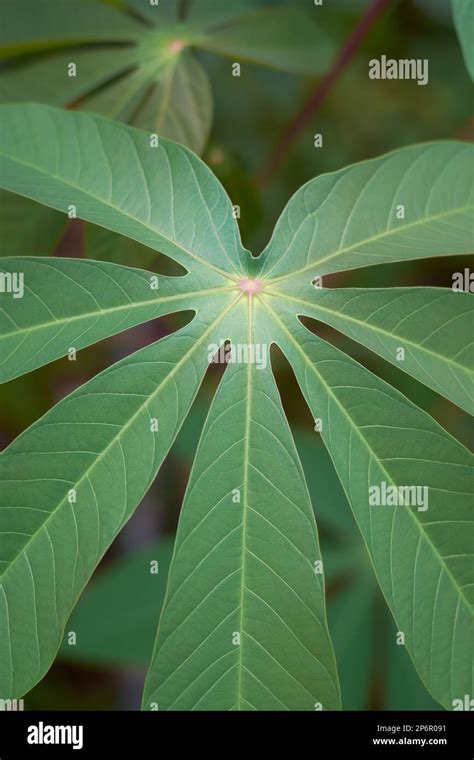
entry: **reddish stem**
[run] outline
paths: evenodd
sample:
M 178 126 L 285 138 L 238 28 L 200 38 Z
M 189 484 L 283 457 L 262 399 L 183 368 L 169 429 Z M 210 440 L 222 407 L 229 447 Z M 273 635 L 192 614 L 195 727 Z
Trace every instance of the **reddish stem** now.
M 261 188 L 267 184 L 286 157 L 288 151 L 307 124 L 318 111 L 332 87 L 357 51 L 370 29 L 379 17 L 387 8 L 392 0 L 375 0 L 361 18 L 344 45 L 330 70 L 320 81 L 301 109 L 289 123 L 256 179 L 257 185 Z

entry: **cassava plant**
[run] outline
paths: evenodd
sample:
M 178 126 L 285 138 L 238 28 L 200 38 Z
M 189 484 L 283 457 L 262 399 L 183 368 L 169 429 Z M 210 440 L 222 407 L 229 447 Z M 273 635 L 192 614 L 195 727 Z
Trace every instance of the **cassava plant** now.
M 0 697 L 23 696 L 48 670 L 60 645 L 70 612 L 100 559 L 145 494 L 184 421 L 211 360 L 228 364 L 204 424 L 182 511 L 158 633 L 143 696 L 145 710 L 332 710 L 340 707 L 336 664 L 326 622 L 323 560 L 304 476 L 273 376 L 269 349 L 277 345 L 290 363 L 314 421 L 314 435 L 323 438 L 368 549 L 380 587 L 397 624 L 399 643 L 405 645 L 426 687 L 439 703 L 450 709 L 471 692 L 474 585 L 472 555 L 472 457 L 465 447 L 398 391 L 301 323 L 303 315 L 326 323 L 370 349 L 467 411 L 472 412 L 471 300 L 461 273 L 451 288 L 325 288 L 326 275 L 376 264 L 471 253 L 473 194 L 471 175 L 474 147 L 458 141 L 414 145 L 307 182 L 289 201 L 265 250 L 256 258 L 243 248 L 230 199 L 209 169 L 188 148 L 97 116 L 36 105 L 9 105 L 0 107 L 0 186 L 63 212 L 73 203 L 80 218 L 127 236 L 177 261 L 188 273 L 174 277 L 98 261 L 34 257 L 6 258 L 1 261 L 0 379 L 5 382 L 120 331 L 171 312 L 194 312 L 185 327 L 113 365 L 64 399 L 14 441 L 0 456 Z
M 194 52 L 208 51 L 227 58 L 229 83 L 245 83 L 251 63 L 301 75 L 319 75 L 329 66 L 334 50 L 333 42 L 322 24 L 319 9 L 302 4 L 263 6 L 259 0 L 201 0 L 182 3 L 177 0 L 128 0 L 112 5 L 106 0 L 8 0 L 0 5 L 0 60 L 7 63 L 0 71 L 0 102 L 39 102 L 70 108 L 83 108 L 180 142 L 200 154 L 208 142 L 213 117 L 213 94 L 208 74 Z M 43 247 L 43 255 L 52 253 L 64 233 L 69 218 L 50 209 L 36 208 L 25 199 L 11 194 L 0 193 L 0 233 L 6 237 L 0 255 L 23 255 L 31 252 L 38 239 Z M 123 261 L 129 253 L 127 243 L 103 232 L 97 240 L 94 231 L 86 227 L 86 234 L 92 248 L 107 249 L 107 259 Z M 21 223 L 26 216 L 30 221 L 26 226 Z

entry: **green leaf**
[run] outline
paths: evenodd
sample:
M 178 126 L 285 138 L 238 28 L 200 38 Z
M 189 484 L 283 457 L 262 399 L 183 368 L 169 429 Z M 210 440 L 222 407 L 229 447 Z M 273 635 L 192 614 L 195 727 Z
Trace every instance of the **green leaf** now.
M 186 23 L 188 23 L 193 27 L 204 29 L 208 29 L 228 23 L 251 11 L 258 9 L 262 4 L 262 0 L 233 0 L 232 3 L 216 3 L 215 0 L 190 0 L 189 5 L 189 10 L 186 16 Z
M 10 1 L 2 3 L 0 19 L 0 57 L 7 57 L 11 55 L 22 55 L 32 52 L 82 43 L 91 43 L 107 41 L 127 41 L 138 37 L 144 28 L 132 18 L 107 5 L 93 0 L 82 0 L 78 3 L 71 0 L 23 0 L 19 3 Z
M 470 170 L 474 159 L 474 146 L 460 142 L 441 142 L 407 147 L 373 160 L 355 164 L 338 172 L 324 175 L 307 183 L 291 199 L 277 223 L 272 239 L 262 255 L 260 276 L 277 281 L 301 275 L 310 280 L 316 276 L 376 264 L 439 256 L 472 253 L 474 246 L 472 223 L 474 204 L 474 189 Z
M 2 454 L 0 462 L 0 693 L 11 698 L 20 697 L 40 679 L 51 665 L 62 639 L 65 625 L 72 609 L 99 560 L 146 492 L 169 449 L 196 394 L 207 366 L 205 346 L 216 338 L 216 332 L 230 307 L 227 299 L 212 310 L 211 304 L 188 325 L 176 334 L 137 352 L 99 375 L 62 401 L 10 445 Z
M 471 350 L 473 327 L 472 295 L 439 288 L 333 289 L 315 288 L 306 283 L 301 285 L 293 282 L 280 297 L 285 299 L 295 315 L 305 315 L 323 321 L 371 349 L 467 411 L 473 414 L 474 363 Z
M 164 607 L 143 701 L 144 709 L 187 710 L 239 709 L 262 710 L 314 710 L 319 702 L 326 709 L 336 709 L 340 703 L 334 659 L 326 624 L 322 579 L 315 571 L 320 557 L 316 528 L 299 461 L 270 369 L 230 364 L 218 390 L 203 431 L 182 512 Z M 247 346 L 257 340 L 250 317 Z
M 473 81 L 474 81 L 474 7 L 471 0 L 452 0 L 453 17 L 455 26 L 461 45 L 466 66 Z
M 116 333 L 171 312 L 194 309 L 198 303 L 223 289 L 193 289 L 189 277 L 165 278 L 145 271 L 103 262 L 63 259 L 33 258 L 2 258 L 0 265 L 0 278 L 10 281 L 17 292 L 0 293 L 0 369 L 0 384 L 67 354 L 71 347 L 78 350 Z
M 404 634 L 406 646 L 426 686 L 440 703 L 451 709 L 454 700 L 472 692 L 471 662 L 474 654 L 473 635 L 474 566 L 472 562 L 472 500 L 473 496 L 472 455 L 428 416 L 402 395 L 344 354 L 312 334 L 291 315 L 286 315 L 284 301 L 275 300 L 272 306 L 266 301 L 269 317 L 278 332 L 277 342 L 290 360 L 305 398 L 314 416 L 322 420 L 322 434 L 367 545 L 379 582 L 400 630 Z M 406 486 L 416 489 L 416 503 L 375 506 L 369 503 L 372 488 L 399 488 Z
M 89 114 L 65 112 L 39 105 L 2 105 L 0 109 L 0 180 L 2 188 L 21 193 L 64 212 L 73 204 L 78 217 L 122 233 L 173 258 L 187 268 L 196 263 L 228 279 L 236 281 L 242 273 L 242 265 L 245 255 L 232 214 L 232 206 L 222 187 L 203 162 L 183 147 L 162 139 L 155 148 L 147 134 Z M 35 141 L 31 140 L 30 125 L 35 122 Z M 187 196 L 193 187 L 192 201 Z M 57 173 L 58 160 L 62 169 Z
M 292 365 L 365 540 L 380 585 L 420 676 L 434 697 L 448 708 L 472 690 L 469 676 L 473 647 L 472 456 L 431 418 L 386 383 L 302 326 L 299 313 L 323 319 L 388 357 L 396 341 L 411 343 L 406 370 L 450 395 L 447 368 L 454 360 L 456 382 L 465 380 L 465 313 L 468 295 L 417 289 L 394 300 L 392 291 L 367 292 L 362 306 L 350 292 L 308 291 L 309 276 L 379 262 L 467 252 L 471 243 L 469 162 L 473 148 L 461 143 L 442 143 L 403 149 L 308 184 L 288 205 L 265 256 L 255 261 L 242 247 L 229 198 L 208 169 L 189 151 L 163 139 L 154 149 L 147 134 L 83 113 L 66 113 L 43 106 L 0 107 L 0 185 L 63 211 L 75 204 L 79 216 L 176 260 L 189 274 L 174 280 L 160 277 L 164 294 L 179 295 L 196 317 L 182 330 L 122 361 L 77 390 L 22 434 L 0 457 L 0 696 L 21 697 L 48 669 L 62 639 L 65 621 L 98 561 L 147 490 L 189 410 L 211 357 L 230 340 L 234 351 L 207 418 L 182 512 L 166 600 L 144 696 L 144 706 L 168 709 L 334 709 L 340 704 L 332 647 L 326 625 L 323 577 L 314 571 L 321 555 L 306 485 L 269 364 L 270 346 L 278 344 Z M 58 317 L 74 325 L 69 341 L 96 340 L 133 322 L 129 297 L 146 320 L 158 305 L 142 303 L 141 287 L 150 274 L 90 261 L 42 263 L 25 258 L 33 292 L 20 310 L 4 276 L 0 281 L 5 314 L 32 343 L 23 358 L 21 341 L 11 347 L 22 362 L 48 361 L 64 351 L 55 322 Z M 327 516 L 343 498 L 324 485 L 315 501 L 324 529 L 345 531 L 347 515 Z M 329 580 L 350 571 L 358 554 L 350 548 L 346 557 L 330 546 L 326 555 Z M 411 227 L 398 228 L 389 213 L 401 194 Z M 104 274 L 112 271 L 119 290 L 105 286 Z M 75 331 L 77 317 L 87 322 L 85 336 Z M 108 310 L 117 307 L 124 319 L 119 324 Z M 410 317 L 400 322 L 402 298 Z M 373 504 L 374 491 L 380 495 L 383 506 Z M 53 266 L 49 285 L 43 273 Z
M 53 105 L 76 105 L 116 119 L 132 122 L 138 126 L 185 144 L 199 153 L 203 150 L 209 135 L 213 112 L 212 91 L 205 71 L 186 48 L 193 42 L 196 32 L 182 24 L 176 24 L 175 3 L 151 7 L 147 1 L 135 4 L 140 13 L 153 19 L 160 27 L 153 29 L 136 21 L 130 16 L 95 0 L 84 0 L 79 9 L 68 5 L 69 0 L 59 5 L 55 0 L 42 0 L 38 3 L 27 0 L 26 4 L 6 10 L 3 55 L 24 53 L 25 60 L 7 68 L 0 76 L 0 101 L 43 101 Z M 186 44 L 182 51 L 170 52 L 169 45 L 177 38 Z M 25 54 L 49 49 L 53 51 L 33 58 Z M 101 48 L 84 46 L 86 42 L 103 44 Z M 69 70 L 70 63 L 75 63 L 76 71 L 72 77 Z M 41 16 L 41 23 L 32 25 L 37 13 Z M 128 43 L 126 47 L 116 44 L 121 40 Z M 7 44 L 11 39 L 14 50 Z
M 149 0 L 124 0 L 124 4 L 137 13 L 145 20 L 155 25 L 165 25 L 174 23 L 178 21 L 178 0 L 159 0 L 158 5 L 151 5 Z
M 0 100 L 9 102 L 44 101 L 52 105 L 64 106 L 71 105 L 94 89 L 105 85 L 112 79 L 124 73 L 137 60 L 128 47 L 115 46 L 111 49 L 97 50 L 74 50 L 73 60 L 77 68 L 76 76 L 68 76 L 68 67 L 71 62 L 71 51 L 53 53 L 36 60 L 34 66 L 27 63 L 6 69 L 0 78 Z
M 374 583 L 368 572 L 353 572 L 351 579 L 338 595 L 328 605 L 328 619 L 338 665 L 342 696 L 342 709 L 363 710 L 367 709 L 374 649 Z
M 71 647 L 65 639 L 58 654 L 65 659 L 75 662 L 86 662 L 90 664 L 146 668 L 152 654 L 154 638 L 165 593 L 167 576 L 172 554 L 173 540 L 165 537 L 128 556 L 114 561 L 98 574 L 80 600 L 69 621 L 68 628 L 76 632 L 77 640 L 75 645 Z M 157 572 L 151 572 L 151 563 L 157 563 Z M 133 610 L 133 614 L 123 615 L 126 609 Z
M 198 42 L 199 47 L 231 57 L 235 60 L 245 60 L 300 74 L 318 74 L 325 70 L 334 52 L 334 46 L 326 31 L 322 29 L 317 16 L 317 9 L 309 12 L 299 8 L 276 7 L 258 10 L 248 14 L 228 25 L 210 32 Z
M 212 91 L 206 71 L 189 51 L 185 51 L 168 69 L 165 75 L 153 84 L 148 98 L 136 114 L 134 123 L 139 127 L 177 141 L 189 147 L 198 154 L 202 152 L 208 140 L 213 116 L 213 104 Z

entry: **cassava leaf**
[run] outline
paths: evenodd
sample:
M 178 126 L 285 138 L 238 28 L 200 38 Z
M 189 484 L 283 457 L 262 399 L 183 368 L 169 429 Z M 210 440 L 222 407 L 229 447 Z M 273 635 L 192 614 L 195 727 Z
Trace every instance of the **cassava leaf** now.
M 109 6 L 94 0 L 82 0 L 78 3 L 73 0 L 23 0 L 19 3 L 13 0 L 6 0 L 1 6 L 0 43 L 0 58 L 12 55 L 21 55 L 50 48 L 62 47 L 86 42 L 91 43 L 105 41 L 126 41 L 137 37 L 142 30 L 140 24 L 131 18 Z
M 193 291 L 189 276 L 172 278 L 160 277 L 143 271 L 104 262 L 24 257 L 19 259 L 2 259 L 0 265 L 0 277 L 23 278 L 12 281 L 24 288 L 24 294 L 17 298 L 11 293 L 0 293 L 0 384 L 67 354 L 71 347 L 78 350 L 116 333 L 171 312 L 195 308 L 198 303 L 223 289 L 204 289 L 198 287 Z
M 152 24 L 160 25 L 165 24 L 175 24 L 178 20 L 178 4 L 177 0 L 159 0 L 158 4 L 151 5 L 149 0 L 124 0 L 124 5 L 137 13 L 146 21 Z
M 339 705 L 339 691 L 326 618 L 317 534 L 307 490 L 269 364 L 269 347 L 277 343 L 289 360 L 328 449 L 367 546 L 380 585 L 419 674 L 434 697 L 448 708 L 471 691 L 473 573 L 472 508 L 472 457 L 466 449 L 399 392 L 302 326 L 299 313 L 325 320 L 388 358 L 396 341 L 411 344 L 405 370 L 449 396 L 447 368 L 454 360 L 457 385 L 464 380 L 466 294 L 452 293 L 416 289 L 395 301 L 390 291 L 367 292 L 362 305 L 349 292 L 314 290 L 307 312 L 304 287 L 313 276 L 374 263 L 468 252 L 473 241 L 469 174 L 473 147 L 460 142 L 409 147 L 309 183 L 289 204 L 264 255 L 256 261 L 243 249 L 229 199 L 213 175 L 191 152 L 163 139 L 154 149 L 147 134 L 85 113 L 65 113 L 46 106 L 1 106 L 0 186 L 66 212 L 73 203 L 79 216 L 173 258 L 190 272 L 175 280 L 160 277 L 164 293 L 177 287 L 195 318 L 180 331 L 118 363 L 63 400 L 0 455 L 0 697 L 22 696 L 48 669 L 60 644 L 67 617 L 98 561 L 143 496 L 183 422 L 213 353 L 230 340 L 234 350 L 205 424 L 180 521 L 167 595 L 142 704 L 167 709 L 336 709 Z M 94 298 L 98 304 L 87 339 L 96 340 L 133 322 L 125 295 L 140 303 L 140 286 L 151 275 L 96 262 L 54 262 L 55 289 L 47 292 L 40 262 L 26 258 L 25 267 L 34 267 L 40 302 L 31 294 L 22 314 L 2 279 L 2 303 L 44 361 L 61 355 L 56 326 L 45 323 L 45 307 L 61 318 L 89 318 Z M 397 488 L 421 501 L 372 507 L 372 489 Z M 126 308 L 118 325 L 106 310 L 114 292 L 99 292 L 106 270 L 120 286 L 112 307 Z M 391 218 L 399 198 L 404 198 L 405 220 Z M 399 312 L 403 299 L 406 315 L 429 313 L 419 324 Z M 464 404 L 453 378 L 451 397 Z M 66 273 L 74 271 L 73 282 L 59 284 Z M 460 329 L 447 343 L 449 325 Z
M 474 326 L 471 295 L 467 293 L 460 293 L 441 288 L 321 289 L 293 281 L 282 296 L 295 315 L 306 315 L 327 323 L 371 349 L 469 412 L 473 413 L 474 361 L 471 348 Z
M 203 151 L 210 132 L 213 114 L 213 102 L 211 86 L 206 72 L 194 55 L 185 50 L 182 55 L 169 67 L 163 78 L 152 84 L 152 88 L 143 105 L 136 112 L 134 123 L 139 127 L 159 134 L 188 146 L 198 154 Z
M 256 9 L 263 4 L 264 0 L 235 0 L 231 3 L 216 3 L 215 0 L 190 0 L 186 17 L 186 21 L 195 28 L 211 29 L 216 26 L 220 26 L 228 23 L 251 11 Z
M 272 239 L 262 255 L 259 276 L 277 281 L 300 276 L 309 280 L 330 273 L 376 264 L 437 256 L 471 253 L 474 248 L 472 220 L 474 205 L 474 190 L 472 179 L 473 145 L 460 142 L 441 142 L 407 147 L 372 160 L 356 164 L 337 172 L 324 175 L 307 183 L 291 199 L 277 223 Z
M 454 23 L 461 45 L 466 66 L 468 70 L 472 80 L 474 80 L 474 7 L 471 0 L 451 0 L 452 4 Z
M 425 684 L 438 701 L 450 709 L 454 700 L 472 692 L 474 570 L 472 533 L 473 463 L 471 454 L 428 416 L 395 390 L 337 349 L 313 335 L 291 314 L 285 314 L 285 302 L 276 300 L 273 305 L 266 304 L 280 346 L 290 360 L 305 398 L 314 416 L 322 421 L 322 433 L 366 543 L 380 584 L 414 662 Z M 371 488 L 405 487 L 415 488 L 419 503 L 370 505 Z
M 0 101 L 5 102 L 46 102 L 51 105 L 66 106 L 76 103 L 80 98 L 84 98 L 91 90 L 102 89 L 105 84 L 119 76 L 118 82 L 123 84 L 123 76 L 137 60 L 126 46 L 115 46 L 111 49 L 97 50 L 80 49 L 74 53 L 74 62 L 77 67 L 77 76 L 68 76 L 68 66 L 71 61 L 71 52 L 55 52 L 36 61 L 34 66 L 23 63 L 15 67 L 11 67 L 2 73 L 0 80 Z M 106 92 L 114 86 L 109 85 L 105 88 Z
M 170 574 L 163 614 L 143 698 L 144 709 L 188 710 L 237 709 L 297 710 L 334 709 L 339 706 L 339 693 L 332 649 L 326 627 L 323 588 L 317 569 L 320 558 L 316 528 L 300 464 L 270 369 L 232 364 L 227 370 L 215 398 L 203 432 L 183 508 Z M 262 340 L 249 314 L 247 336 L 240 336 L 239 342 L 251 345 Z

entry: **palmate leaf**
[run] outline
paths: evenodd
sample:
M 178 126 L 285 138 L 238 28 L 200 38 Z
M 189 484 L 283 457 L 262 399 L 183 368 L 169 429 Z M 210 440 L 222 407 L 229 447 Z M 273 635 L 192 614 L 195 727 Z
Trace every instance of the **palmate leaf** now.
M 182 709 L 335 709 L 339 700 L 332 648 L 327 630 L 317 535 L 306 487 L 269 364 L 270 345 L 277 344 L 290 361 L 327 446 L 366 543 L 382 589 L 416 667 L 429 691 L 445 706 L 471 692 L 473 570 L 471 517 L 472 459 L 467 450 L 400 393 L 306 329 L 297 318 L 301 313 L 328 322 L 390 359 L 394 340 L 407 345 L 406 371 L 427 382 L 416 360 L 436 376 L 437 388 L 445 392 L 452 363 L 459 389 L 466 381 L 463 346 L 458 338 L 448 347 L 445 332 L 454 319 L 463 324 L 466 295 L 447 292 L 436 316 L 432 290 L 403 294 L 409 316 L 425 305 L 436 329 L 382 317 L 394 293 L 376 291 L 364 308 L 343 291 L 302 290 L 316 275 L 371 263 L 467 252 L 471 245 L 469 178 L 473 147 L 458 142 L 407 148 L 315 181 L 297 194 L 283 214 L 268 250 L 256 261 L 243 249 L 229 199 L 208 169 L 186 149 L 163 140 L 154 148 L 147 134 L 90 115 L 37 106 L 5 106 L 0 109 L 0 185 L 58 209 L 76 204 L 79 216 L 166 254 L 190 271 L 184 278 L 161 278 L 156 303 L 142 304 L 142 287 L 151 275 L 91 262 L 57 262 L 56 283 L 74 268 L 74 277 L 49 294 L 41 284 L 42 263 L 25 259 L 31 273 L 25 313 L 13 317 L 45 362 L 65 352 L 54 319 L 72 320 L 72 338 L 92 342 L 135 323 L 127 297 L 136 303 L 140 321 L 161 313 L 160 294 L 181 295 L 180 308 L 197 312 L 187 327 L 108 369 L 59 404 L 15 441 L 0 457 L 0 695 L 20 696 L 49 668 L 61 640 L 66 619 L 98 560 L 143 496 L 180 427 L 215 351 L 229 340 L 237 357 L 226 369 L 205 426 L 183 509 L 162 619 L 144 695 L 145 708 Z M 370 506 L 370 486 L 427 487 L 428 509 L 420 511 L 416 505 Z M 400 195 L 412 220 L 409 234 L 386 216 Z M 16 307 L 4 277 L 1 306 L 8 316 Z M 106 271 L 121 289 L 97 293 Z M 366 182 L 376 183 L 376 194 L 370 200 Z M 12 377 L 26 368 L 16 364 L 13 351 Z M 121 313 L 122 324 L 108 312 L 110 305 Z M 98 267 L 97 282 L 88 282 L 92 267 Z M 76 318 L 89 328 L 81 339 Z M 35 123 L 35 140 L 25 125 Z

